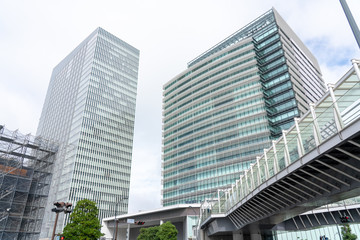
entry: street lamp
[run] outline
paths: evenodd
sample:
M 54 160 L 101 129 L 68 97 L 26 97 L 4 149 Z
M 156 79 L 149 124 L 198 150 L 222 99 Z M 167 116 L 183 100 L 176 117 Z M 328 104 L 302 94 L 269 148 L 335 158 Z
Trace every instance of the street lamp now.
M 116 216 L 117 214 L 117 210 L 118 204 L 122 202 L 124 200 L 129 198 L 127 197 L 121 197 L 123 198 L 119 198 L 121 199 L 115 203 L 114 218 L 114 224 L 116 225 L 114 229 L 113 240 L 117 240 L 118 223 Z

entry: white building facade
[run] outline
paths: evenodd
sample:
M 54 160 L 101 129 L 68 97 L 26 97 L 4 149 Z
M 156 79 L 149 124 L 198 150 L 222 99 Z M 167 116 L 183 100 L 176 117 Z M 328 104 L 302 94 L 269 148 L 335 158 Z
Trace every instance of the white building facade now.
M 37 131 L 37 135 L 53 139 L 62 145 L 55 163 L 52 183 L 42 228 L 42 237 L 50 237 L 53 229 L 55 214 L 51 212 L 53 201 L 71 202 L 75 205 L 77 201 L 85 198 L 95 201 L 99 209 L 99 219 L 114 215 L 115 211 L 122 213 L 127 213 L 129 190 L 135 114 L 139 58 L 139 50 L 99 27 L 54 68 L 51 78 Z M 57 232 L 61 232 L 65 221 L 64 214 L 60 213 Z
M 214 196 L 219 188 L 228 188 L 244 172 L 264 150 L 287 129 L 294 124 L 294 118 L 302 116 L 309 108 L 309 104 L 317 101 L 325 91 L 325 87 L 317 60 L 281 17 L 275 9 L 271 9 L 201 55 L 188 63 L 188 68 L 166 83 L 163 88 L 163 125 L 162 200 L 163 206 L 178 204 L 198 203 Z

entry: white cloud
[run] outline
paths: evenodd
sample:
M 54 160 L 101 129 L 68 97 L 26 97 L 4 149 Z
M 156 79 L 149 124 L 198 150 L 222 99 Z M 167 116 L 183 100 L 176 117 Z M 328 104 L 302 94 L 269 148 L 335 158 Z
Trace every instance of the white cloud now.
M 360 53 L 341 7 L 339 1 L 317 0 L 275 0 L 271 1 L 259 0 L 196 0 L 169 1 L 165 0 L 149 1 L 144 0 L 122 1 L 113 0 L 103 1 L 80 0 L 76 1 L 65 0 L 61 1 L 33 0 L 34 1 L 5 0 L 0 3 L 0 73 L 0 124 L 5 124 L 10 129 L 19 129 L 24 133 L 35 133 L 46 91 L 53 67 L 59 62 L 99 25 L 140 50 L 140 66 L 136 118 L 130 204 L 130 211 L 144 210 L 159 207 L 160 197 L 161 125 L 162 85 L 185 69 L 188 62 L 246 24 L 274 6 L 319 60 L 325 79 L 334 82 L 351 67 L 349 59 L 359 57 Z M 356 20 L 360 25 L 360 0 L 347 0 Z M 141 179 L 142 184 L 138 184 L 136 179 Z

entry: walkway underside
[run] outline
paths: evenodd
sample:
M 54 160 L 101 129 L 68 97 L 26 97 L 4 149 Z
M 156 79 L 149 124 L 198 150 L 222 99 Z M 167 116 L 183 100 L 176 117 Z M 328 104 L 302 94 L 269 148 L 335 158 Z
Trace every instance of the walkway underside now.
M 237 204 L 228 211 L 228 217 L 237 229 L 241 229 L 250 224 L 265 224 L 269 226 L 277 224 L 300 214 L 327 204 L 335 202 L 360 195 L 360 135 L 358 132 L 360 128 L 360 121 L 356 121 L 350 126 L 338 134 L 329 139 L 320 146 L 304 156 L 299 161 L 295 162 L 260 186 L 250 195 L 245 199 Z
M 256 235 L 267 236 L 272 236 L 274 231 L 293 231 L 306 230 L 331 225 L 342 224 L 340 218 L 343 215 L 349 216 L 351 223 L 360 223 L 360 204 L 356 204 L 345 207 L 343 206 L 334 206 L 330 208 L 323 208 L 303 214 L 294 217 L 276 225 L 270 224 L 263 225 L 253 224 L 249 224 L 240 231 L 235 229 L 235 228 L 229 219 L 225 217 L 217 219 L 217 221 L 211 222 L 206 230 L 206 236 L 210 239 L 214 240 L 221 239 L 225 240 L 226 239 L 237 240 L 236 234 L 245 235 L 243 236 L 259 233 Z

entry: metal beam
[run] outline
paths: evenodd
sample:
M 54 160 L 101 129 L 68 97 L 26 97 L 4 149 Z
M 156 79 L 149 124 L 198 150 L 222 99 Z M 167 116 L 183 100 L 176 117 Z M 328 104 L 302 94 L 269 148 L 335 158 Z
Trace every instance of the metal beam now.
M 298 181 L 295 180 L 290 177 L 287 178 L 299 185 L 306 189 L 319 195 L 321 195 L 321 193 L 303 184 Z
M 296 228 L 299 229 L 299 228 L 294 217 L 292 219 L 294 223 Z
M 232 223 L 238 228 L 242 227 L 240 226 L 243 225 L 240 220 L 236 219 L 234 215 L 230 215 L 228 216 Z M 239 223 L 240 221 L 240 225 Z
M 288 183 L 284 181 L 282 181 L 282 182 L 292 188 L 293 188 L 302 193 L 309 196 L 309 197 L 313 198 L 315 197 L 310 194 L 296 187 L 295 186 Z
M 348 142 L 358 147 L 359 148 L 360 148 L 360 144 L 357 143 L 352 140 L 348 140 Z
M 288 188 L 286 188 L 278 184 L 276 185 L 279 186 L 285 190 L 283 191 L 288 191 L 293 194 L 299 197 L 300 198 L 302 198 L 304 200 L 308 200 L 306 198 L 299 194 L 293 191 Z
M 267 201 L 263 201 L 262 204 L 266 206 L 267 206 L 267 208 L 274 212 L 274 211 L 278 211 L 281 209 L 271 204 Z M 262 198 L 261 196 L 256 198 L 259 199 L 260 197 Z M 259 201 L 258 201 L 259 203 L 261 202 Z
M 321 173 L 326 176 L 335 180 L 347 186 L 349 186 L 351 185 L 347 183 L 327 173 L 325 173 L 325 172 L 318 169 L 310 165 L 307 167 L 309 167 Z
M 235 220 L 236 220 L 242 225 L 246 224 L 246 222 L 243 218 L 243 216 L 239 213 L 241 212 L 236 210 L 230 214 L 229 213 L 229 217 L 231 214 Z
M 276 189 L 277 191 L 281 192 L 281 194 L 285 195 L 290 198 L 291 198 L 297 202 L 299 202 L 301 201 L 297 199 L 284 191 L 280 191 L 279 188 L 278 190 L 276 186 L 272 186 L 272 188 Z
M 321 224 L 316 214 L 314 212 L 313 215 L 315 218 L 318 224 L 318 225 L 322 225 Z
M 340 148 L 336 148 L 336 150 L 340 151 L 353 158 L 360 161 L 360 157 L 359 157 L 344 150 Z
M 340 0 L 340 2 L 342 6 L 344 12 L 348 21 L 355 38 L 357 43 L 360 49 L 360 32 L 358 27 L 348 6 L 346 2 L 346 0 Z
M 249 212 L 245 207 L 243 204 L 241 207 L 241 210 L 239 208 L 240 212 L 242 210 L 242 211 L 244 214 L 245 217 L 246 215 L 248 219 L 255 221 L 256 219 L 256 217 L 255 217 L 250 213 Z
M 330 183 L 329 182 L 322 179 L 312 174 L 301 169 L 299 170 L 301 171 L 306 174 L 307 174 L 316 179 L 338 190 L 340 189 L 340 188 Z
M 271 212 L 267 212 L 269 211 L 265 210 L 266 208 L 267 207 L 263 206 L 263 204 L 255 199 L 254 199 L 250 202 L 246 204 L 248 204 L 253 207 L 253 209 L 257 208 L 261 208 L 259 209 L 267 214 L 271 214 Z M 257 204 L 256 205 L 256 206 L 253 205 Z
M 334 167 L 330 166 L 330 165 L 318 160 L 314 160 L 317 162 L 329 168 L 329 169 L 333 169 L 332 170 L 341 174 L 347 177 L 356 181 L 360 182 L 360 180 L 340 170 Z
M 273 198 L 275 197 L 266 192 L 262 193 L 268 196 L 267 200 L 272 202 L 281 208 L 283 208 L 286 206 L 290 206 L 289 205 L 279 199 L 276 199 L 276 200 L 285 205 L 285 206 L 282 206 L 278 203 L 271 199 L 272 198 Z
M 330 158 L 335 161 L 336 161 L 343 165 L 348 167 L 358 172 L 360 172 L 360 169 L 355 167 L 354 166 L 344 162 L 344 161 L 341 160 L 328 154 L 326 154 L 324 155 Z
M 282 193 L 281 194 L 277 193 L 276 192 L 271 190 L 272 189 L 268 189 L 269 192 L 273 193 L 273 194 L 278 196 L 279 198 L 283 198 L 283 199 L 292 203 L 293 204 L 294 204 L 296 203 L 292 201 L 287 198 L 286 198 L 282 195 L 286 195 Z
M 269 207 L 264 204 L 263 203 L 263 202 L 258 201 L 256 198 L 252 200 L 257 202 L 255 203 L 257 204 L 268 210 L 268 211 L 264 211 L 267 212 L 269 214 L 275 210 Z M 276 208 L 274 208 L 277 210 L 280 210 Z M 269 210 L 271 212 L 268 212 Z
M 249 202 L 250 203 L 246 203 L 246 205 L 250 205 L 245 207 L 248 207 L 257 214 L 259 215 L 257 216 L 262 216 L 263 214 L 256 209 L 260 208 L 257 206 L 253 207 L 255 206 Z
M 295 173 L 292 175 L 294 175 L 303 180 L 309 183 L 310 184 L 311 184 L 321 189 L 326 192 L 330 193 L 330 191 L 322 187 L 317 184 L 314 183 L 314 182 L 304 178 L 304 177 L 301 176 Z
M 306 228 L 306 225 L 305 225 L 303 220 L 302 219 L 300 214 L 299 216 L 298 216 L 304 228 Z
M 326 223 L 329 224 L 329 223 L 323 212 L 321 214 L 323 217 Z M 329 212 L 329 209 L 328 210 Z

